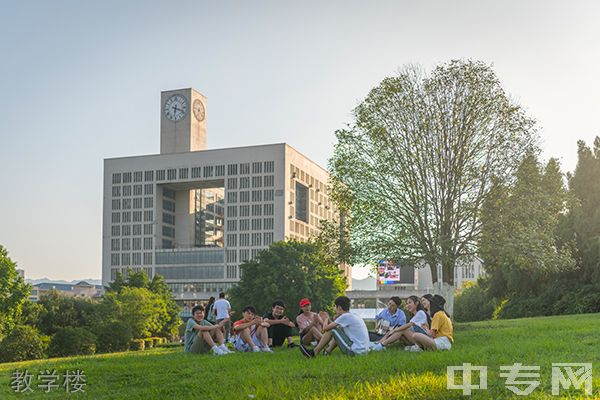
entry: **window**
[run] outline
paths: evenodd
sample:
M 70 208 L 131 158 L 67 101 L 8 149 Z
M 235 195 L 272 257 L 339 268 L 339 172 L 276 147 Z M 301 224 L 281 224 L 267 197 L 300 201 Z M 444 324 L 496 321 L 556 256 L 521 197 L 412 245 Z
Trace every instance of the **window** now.
M 232 232 L 237 231 L 237 220 L 228 220 L 227 223 L 227 230 Z
M 144 181 L 149 182 L 153 181 L 154 179 L 154 171 L 150 170 L 151 171 L 145 171 L 144 174 Z
M 153 225 L 151 224 L 144 224 L 144 235 L 152 235 L 153 233 Z
M 130 262 L 131 260 L 130 255 L 129 253 L 126 253 L 122 254 L 122 265 L 127 266 L 128 266 L 132 263 Z
M 244 164 L 240 164 L 240 174 L 245 175 L 250 174 L 250 163 L 242 163 Z
M 274 226 L 274 219 L 272 218 L 264 218 L 263 222 L 264 224 L 264 229 L 267 230 L 272 230 Z
M 133 199 L 133 208 L 136 209 L 141 209 L 142 207 L 142 198 L 140 197 L 138 197 Z
M 167 213 L 163 213 L 163 223 L 169 224 L 171 225 L 175 225 L 175 217 L 173 214 Z
M 140 224 L 134 224 L 133 227 L 133 235 L 141 235 L 142 227 L 142 225 Z
M 240 246 L 243 247 L 248 247 L 250 244 L 250 238 L 248 233 L 242 233 L 244 234 L 240 234 Z
M 204 169 L 204 177 L 211 177 L 213 176 L 213 172 L 214 168 L 213 166 L 205 166 Z
M 230 217 L 237 217 L 237 206 L 227 206 L 227 216 Z
M 274 237 L 274 236 L 273 232 L 265 232 L 264 234 L 264 238 L 263 243 L 265 246 L 269 246 L 273 243 Z
M 274 190 L 272 189 L 267 189 L 263 191 L 264 197 L 264 201 L 274 201 Z
M 134 174 L 134 182 L 141 182 L 142 180 L 142 171 L 136 171 Z
M 237 245 L 237 235 L 235 234 L 227 234 L 227 246 L 234 247 L 238 246 Z
M 111 235 L 114 236 L 120 236 L 120 226 L 118 225 L 114 226 L 112 226 L 111 231 Z
M 164 200 L 163 203 L 163 209 L 168 211 L 175 212 L 175 202 L 170 201 L 168 200 Z
M 264 164 L 264 172 L 267 173 L 273 173 L 274 171 L 274 161 L 265 161 Z
M 162 228 L 162 232 L 163 236 L 165 236 L 173 238 L 175 237 L 175 229 L 171 227 L 167 226 L 163 226 Z
M 131 222 L 131 212 L 123 212 L 122 215 L 122 221 L 126 223 L 129 222 Z
M 216 166 L 215 171 L 216 169 L 215 176 L 219 177 L 220 176 L 224 176 L 225 174 L 225 166 L 223 165 L 218 165 L 220 166 Z
M 141 222 L 142 220 L 142 211 L 134 211 L 133 214 L 133 222 Z
M 125 185 L 127 186 L 123 186 L 123 196 L 131 196 L 132 190 L 132 186 L 130 185 Z
M 120 223 L 120 213 L 118 212 L 113 212 L 112 215 L 112 223 Z
M 119 199 L 113 199 L 112 202 L 112 210 L 120 210 L 121 206 L 121 200 Z
M 228 192 L 227 195 L 227 202 L 230 203 L 237 203 L 237 192 Z
M 111 242 L 111 251 L 120 251 L 120 240 L 118 239 L 112 239 Z
M 131 183 L 132 181 L 132 173 L 130 172 L 125 172 L 127 173 L 123 173 L 123 183 Z
M 151 210 L 146 210 L 148 211 L 144 211 L 144 221 L 148 222 L 153 220 L 153 211 Z
M 130 236 L 131 234 L 131 226 L 129 225 L 123 225 L 122 228 L 122 235 L 125 236 Z
M 254 204 L 256 205 L 252 205 L 252 216 L 261 216 L 262 214 L 262 208 L 260 204 Z
M 141 238 L 134 238 L 132 242 L 132 246 L 133 250 L 141 250 Z
M 133 253 L 132 256 L 132 264 L 135 265 L 141 265 L 141 253 Z
M 262 173 L 262 162 L 253 162 L 252 165 L 252 173 L 254 174 L 258 174 Z
M 127 251 L 131 250 L 130 246 L 131 242 L 129 238 L 125 238 L 123 239 L 122 240 L 122 249 L 123 251 Z
M 226 253 L 226 262 L 237 262 L 237 251 L 235 250 L 227 250 Z
M 154 192 L 154 185 L 152 184 L 145 184 L 144 187 L 144 194 L 147 195 L 152 195 Z
M 248 219 L 243 219 L 241 220 L 240 221 L 240 231 L 249 231 L 250 229 L 250 220 Z
M 262 234 L 260 233 L 253 233 L 252 236 L 252 246 L 261 246 L 262 244 Z
M 248 203 L 250 200 L 250 191 L 243 191 L 241 192 L 240 193 L 240 202 L 243 203 Z
M 274 175 L 268 175 L 264 177 L 264 186 L 267 187 L 273 187 L 274 185 Z
M 153 206 L 153 198 L 151 197 L 145 197 L 144 200 L 144 208 L 152 208 Z
M 128 199 L 123 199 L 122 206 L 123 209 L 128 210 L 126 209 L 131 209 L 131 206 L 132 202 L 130 198 Z
M 187 168 L 180 168 L 179 171 L 179 179 L 188 179 L 189 169 Z
M 167 172 L 167 180 L 175 180 L 176 178 L 177 170 L 175 169 L 168 169 Z
M 264 204 L 263 210 L 264 212 L 262 213 L 266 216 L 269 216 L 274 214 L 274 207 L 272 203 L 268 204 Z
M 227 183 L 227 189 L 237 189 L 237 178 L 228 178 Z
M 262 228 L 262 219 L 258 218 L 259 219 L 254 218 L 256 219 L 252 219 L 252 230 L 261 230 Z
M 146 253 L 143 253 L 143 264 L 146 265 L 151 265 L 152 263 L 152 253 L 148 252 L 144 252 Z
M 254 188 L 258 188 L 262 187 L 262 176 L 253 176 L 252 179 L 252 187 Z
M 111 254 L 111 266 L 119 266 L 120 264 L 120 255 L 118 254 Z
M 201 176 L 201 167 L 193 167 L 191 172 L 191 176 L 193 179 L 200 178 Z
M 262 201 L 262 191 L 260 190 L 253 190 L 252 193 L 252 201 L 254 202 L 258 202 Z
M 152 248 L 152 238 L 144 238 L 143 241 L 144 250 L 151 250 Z
M 141 184 L 137 184 L 133 186 L 133 195 L 136 196 L 141 196 L 142 194 L 142 186 Z
M 234 265 L 228 265 L 227 268 L 227 279 L 235 279 L 237 274 L 237 267 Z M 234 255 L 236 255 L 235 252 L 234 250 Z
M 120 197 L 121 195 L 121 187 L 119 186 L 113 186 L 112 189 L 112 197 Z
M 250 206 L 248 205 L 242 205 L 244 206 L 240 206 L 240 215 L 241 217 L 245 217 L 250 216 Z
M 237 175 L 238 168 L 237 164 L 229 164 L 228 167 L 228 175 Z
M 121 173 L 113 173 L 112 176 L 112 183 L 115 184 L 120 184 L 121 182 Z
M 300 183 L 296 181 L 295 190 L 295 199 L 296 197 L 295 206 L 295 218 L 304 222 L 308 222 L 308 188 Z

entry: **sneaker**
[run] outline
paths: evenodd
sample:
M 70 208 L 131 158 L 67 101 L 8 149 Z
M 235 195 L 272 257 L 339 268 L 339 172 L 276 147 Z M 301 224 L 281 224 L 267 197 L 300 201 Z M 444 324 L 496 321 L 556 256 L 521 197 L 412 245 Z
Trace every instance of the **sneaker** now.
M 314 350 L 306 348 L 305 346 L 301 344 L 299 347 L 300 347 L 300 350 L 305 357 L 310 358 L 314 358 L 315 356 Z
M 224 344 L 217 347 L 224 353 L 227 354 L 231 354 L 234 352 L 230 351 Z
M 260 349 L 260 351 L 264 352 L 273 353 L 273 351 L 270 347 L 266 346 Z
M 407 346 L 405 347 L 405 351 L 414 352 L 422 352 L 423 350 L 417 345 L 413 345 L 411 346 Z
M 262 350 L 258 347 L 254 347 L 252 351 L 255 352 L 259 352 Z
M 228 353 L 223 352 L 219 347 L 215 347 L 211 350 L 213 351 L 213 355 L 220 356 L 228 354 Z
M 289 343 L 287 347 L 290 348 L 294 348 L 299 346 L 297 345 L 296 344 L 292 342 L 293 343 Z
M 317 341 L 313 341 L 309 344 L 312 344 L 310 345 L 314 347 L 317 346 L 318 342 Z
M 372 346 L 371 350 L 374 351 L 381 351 L 385 350 L 385 347 L 380 343 L 376 343 Z

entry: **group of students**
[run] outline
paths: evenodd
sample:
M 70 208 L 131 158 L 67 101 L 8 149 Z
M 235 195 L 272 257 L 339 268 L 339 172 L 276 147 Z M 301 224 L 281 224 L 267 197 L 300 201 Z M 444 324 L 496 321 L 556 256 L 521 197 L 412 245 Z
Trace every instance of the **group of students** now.
M 402 301 L 397 297 L 390 298 L 387 307 L 376 316 L 376 332 L 369 332 L 365 323 L 360 317 L 350 312 L 350 299 L 343 295 L 334 300 L 334 313 L 332 317 L 325 311 L 313 312 L 310 299 L 302 298 L 299 303 L 301 311 L 293 322 L 285 314 L 285 304 L 280 300 L 274 301 L 270 312 L 262 317 L 258 316 L 254 307 L 248 306 L 242 310 L 242 318 L 233 324 L 233 347 L 240 352 L 272 352 L 271 347 L 281 346 L 287 341 L 288 347 L 295 347 L 292 338 L 292 328 L 297 327 L 300 333 L 300 350 L 305 357 L 312 358 L 320 355 L 329 355 L 337 346 L 345 354 L 353 356 L 373 351 L 383 350 L 392 343 L 399 342 L 404 344 L 407 351 L 439 350 L 449 350 L 453 342 L 453 325 L 444 309 L 445 299 L 438 295 L 427 294 L 419 298 L 413 295 L 406 299 L 405 305 L 410 317 L 407 323 L 405 312 L 401 309 Z M 222 292 L 218 301 L 206 308 L 210 317 L 216 309 L 216 317 L 213 323 L 206 321 L 204 307 L 200 305 L 194 307 L 185 329 L 184 348 L 185 352 L 202 353 L 211 351 L 216 355 L 223 355 L 232 353 L 225 344 L 229 333 L 231 307 Z

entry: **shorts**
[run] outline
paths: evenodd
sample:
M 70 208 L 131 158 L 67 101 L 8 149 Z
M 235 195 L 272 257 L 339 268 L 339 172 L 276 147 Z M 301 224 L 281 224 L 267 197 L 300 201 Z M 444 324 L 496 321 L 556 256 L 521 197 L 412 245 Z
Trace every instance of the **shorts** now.
M 422 328 L 416 325 L 413 325 L 411 328 L 414 333 L 420 333 L 429 336 L 426 331 Z
M 244 342 L 240 335 L 237 335 L 233 343 L 235 349 L 240 352 L 248 352 L 252 351 L 252 347 L 248 345 L 248 344 Z M 253 343 L 259 348 L 264 346 L 264 345 L 260 340 L 255 333 L 252 337 Z
M 438 337 L 433 339 L 436 345 L 437 350 L 450 350 L 451 348 L 451 343 L 448 337 L 444 336 L 443 336 Z
M 190 353 L 207 353 L 210 351 L 210 347 L 202 337 L 199 333 L 194 339 L 193 343 L 190 350 Z

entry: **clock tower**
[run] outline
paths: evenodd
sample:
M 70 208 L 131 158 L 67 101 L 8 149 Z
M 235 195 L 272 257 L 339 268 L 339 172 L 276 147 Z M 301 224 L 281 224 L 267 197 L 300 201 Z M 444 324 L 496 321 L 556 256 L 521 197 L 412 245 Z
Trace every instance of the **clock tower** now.
M 164 154 L 206 150 L 206 97 L 197 91 L 191 88 L 177 90 L 165 91 L 161 93 L 161 121 L 160 128 L 161 134 L 160 153 Z

